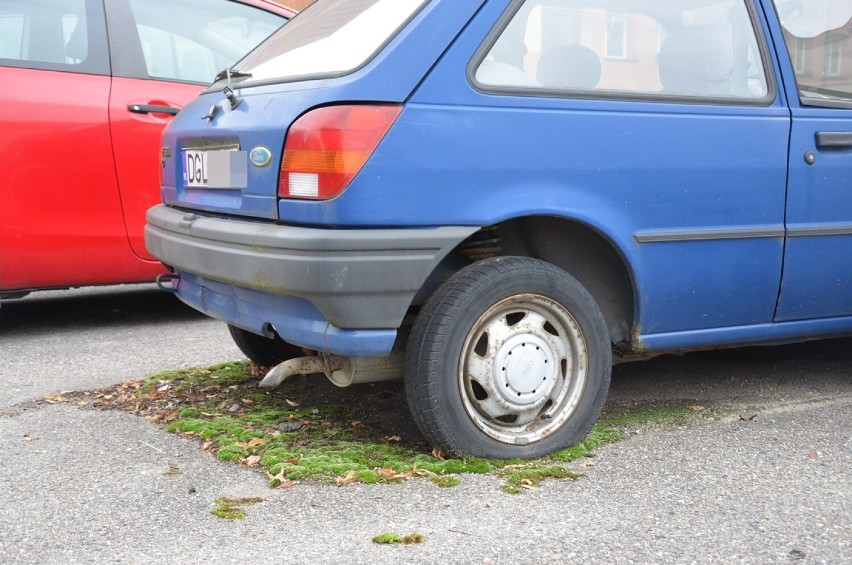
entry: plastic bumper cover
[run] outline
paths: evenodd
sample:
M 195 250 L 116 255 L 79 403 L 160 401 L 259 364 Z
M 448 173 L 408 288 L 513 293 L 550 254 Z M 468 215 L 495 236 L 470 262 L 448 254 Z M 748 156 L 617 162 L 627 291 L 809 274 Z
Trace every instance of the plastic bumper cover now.
M 309 348 L 344 355 L 382 355 L 390 351 L 398 328 L 415 295 L 438 264 L 455 246 L 476 231 L 479 227 L 457 226 L 417 229 L 331 229 L 309 228 L 205 216 L 160 205 L 148 210 L 145 232 L 146 245 L 153 255 L 179 272 L 178 294 L 183 301 L 212 316 L 255 332 L 268 335 L 270 324 L 285 341 Z

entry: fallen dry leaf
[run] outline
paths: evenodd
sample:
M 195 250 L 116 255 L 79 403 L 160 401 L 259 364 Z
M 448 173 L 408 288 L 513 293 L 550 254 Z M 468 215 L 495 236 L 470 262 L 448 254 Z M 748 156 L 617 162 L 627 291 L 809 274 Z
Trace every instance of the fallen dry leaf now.
M 63 397 L 61 393 L 59 394 L 51 394 L 44 397 L 45 401 L 49 403 L 64 403 L 69 402 L 69 399 Z
M 285 401 L 289 406 L 294 407 L 298 407 L 299 405 L 299 404 L 291 400 L 287 399 L 285 399 Z
M 403 439 L 399 436 L 395 435 L 391 436 L 380 437 L 379 440 L 381 443 L 385 443 L 387 444 L 395 442 L 399 442 Z
M 439 449 L 437 448 L 433 448 L 430 454 L 433 457 L 440 460 L 445 460 L 445 456 L 443 452 Z
M 261 456 L 257 455 L 251 455 L 244 460 L 246 465 L 251 467 L 252 466 L 256 466 L 259 462 L 261 458 Z
M 806 455 L 812 460 L 816 460 L 818 456 L 817 452 L 813 450 Z
M 354 470 L 350 470 L 342 477 L 338 477 L 335 482 L 339 485 L 346 485 L 359 481 Z

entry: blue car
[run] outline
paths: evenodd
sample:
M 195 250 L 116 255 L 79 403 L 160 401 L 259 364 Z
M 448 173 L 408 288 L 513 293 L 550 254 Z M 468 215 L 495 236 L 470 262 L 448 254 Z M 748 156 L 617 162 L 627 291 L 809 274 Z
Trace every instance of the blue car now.
M 147 213 L 146 245 L 173 273 L 161 282 L 188 304 L 229 324 L 233 338 L 250 359 L 273 368 L 261 384 L 274 387 L 291 375 L 324 372 L 339 386 L 403 376 L 412 416 L 427 439 L 446 452 L 501 458 L 541 456 L 577 443 L 592 428 L 605 401 L 613 362 L 676 351 L 794 341 L 852 333 L 852 1 L 837 0 L 319 0 L 230 69 L 175 117 L 163 136 L 162 203 Z

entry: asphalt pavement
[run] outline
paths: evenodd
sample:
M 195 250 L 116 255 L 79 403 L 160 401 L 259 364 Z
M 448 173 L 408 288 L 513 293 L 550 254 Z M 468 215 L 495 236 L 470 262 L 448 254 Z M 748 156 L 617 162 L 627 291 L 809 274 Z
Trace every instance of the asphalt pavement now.
M 850 563 L 852 548 L 852 340 L 695 354 L 622 365 L 615 368 L 610 407 L 665 400 L 711 403 L 719 408 L 719 417 L 700 425 L 629 430 L 626 440 L 599 449 L 595 458 L 574 463 L 580 480 L 543 482 L 539 488 L 511 496 L 500 491 L 501 480 L 494 476 L 463 476 L 461 486 L 445 489 L 419 479 L 393 485 L 350 485 L 343 487 L 303 483 L 287 490 L 270 490 L 260 472 L 217 461 L 191 441 L 168 434 L 138 416 L 30 402 L 60 390 L 94 388 L 166 369 L 242 358 L 220 323 L 196 315 L 169 297 L 143 286 L 112 289 L 42 293 L 1 305 L 0 326 L 0 563 L 244 563 L 248 562 L 365 563 Z M 225 521 L 209 513 L 218 497 L 261 497 L 243 520 Z M 370 539 L 386 531 L 424 533 L 425 543 L 407 546 L 379 546 Z

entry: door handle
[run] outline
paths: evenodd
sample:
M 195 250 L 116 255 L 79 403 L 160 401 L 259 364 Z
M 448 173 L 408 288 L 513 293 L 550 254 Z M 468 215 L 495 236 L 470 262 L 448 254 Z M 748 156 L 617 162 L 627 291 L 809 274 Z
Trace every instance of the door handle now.
M 133 113 L 143 114 L 154 113 L 161 113 L 175 115 L 179 112 L 179 108 L 163 105 L 137 104 L 130 104 L 127 109 Z
M 845 149 L 852 148 L 852 132 L 818 132 L 815 134 L 816 144 L 819 149 Z

